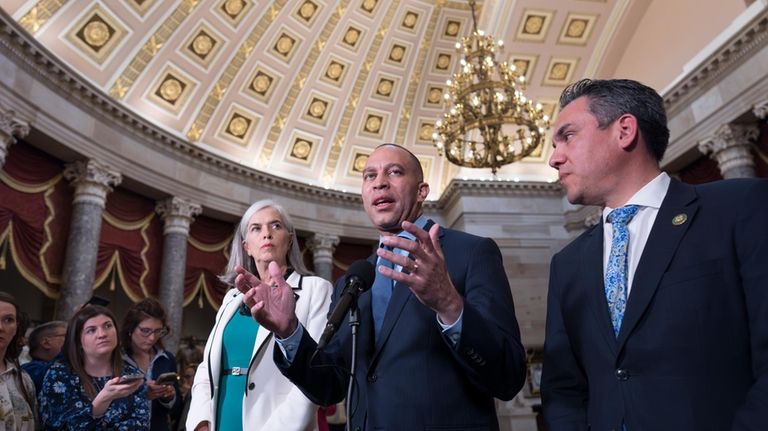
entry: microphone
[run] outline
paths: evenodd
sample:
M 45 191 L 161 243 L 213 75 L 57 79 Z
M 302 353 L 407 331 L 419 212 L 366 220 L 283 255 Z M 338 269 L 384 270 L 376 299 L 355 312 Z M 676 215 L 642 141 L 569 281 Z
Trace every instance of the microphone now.
M 336 305 L 329 318 L 323 333 L 317 346 L 317 350 L 323 350 L 339 328 L 342 320 L 352 305 L 361 294 L 370 289 L 375 278 L 375 270 L 373 264 L 366 260 L 358 260 L 351 265 L 347 272 L 344 287 L 340 295 Z

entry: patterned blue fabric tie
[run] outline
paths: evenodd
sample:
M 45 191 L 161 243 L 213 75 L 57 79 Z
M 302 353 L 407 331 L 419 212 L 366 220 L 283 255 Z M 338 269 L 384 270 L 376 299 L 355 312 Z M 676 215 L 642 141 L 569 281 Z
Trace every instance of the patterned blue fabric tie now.
M 629 233 L 627 225 L 639 210 L 639 205 L 629 205 L 612 210 L 606 220 L 613 225 L 613 235 L 610 253 L 605 274 L 605 293 L 608 304 L 611 319 L 615 335 L 618 337 L 626 306 L 628 281 L 628 255 Z
M 388 304 L 392 294 L 393 286 L 393 280 L 380 274 L 378 270 L 378 265 L 386 266 L 391 269 L 394 268 L 393 263 L 383 258 L 379 258 L 376 271 L 375 278 L 372 288 L 372 310 L 374 325 L 375 340 L 378 340 L 381 329 Z M 382 247 L 390 251 L 393 249 L 386 247 L 382 245 Z

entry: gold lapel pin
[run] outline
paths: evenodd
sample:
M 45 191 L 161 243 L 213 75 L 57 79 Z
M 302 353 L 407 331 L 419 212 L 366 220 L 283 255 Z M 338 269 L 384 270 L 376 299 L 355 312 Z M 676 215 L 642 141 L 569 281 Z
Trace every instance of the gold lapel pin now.
M 675 226 L 679 226 L 683 224 L 687 221 L 687 215 L 684 213 L 683 213 L 675 215 L 672 220 L 672 224 Z

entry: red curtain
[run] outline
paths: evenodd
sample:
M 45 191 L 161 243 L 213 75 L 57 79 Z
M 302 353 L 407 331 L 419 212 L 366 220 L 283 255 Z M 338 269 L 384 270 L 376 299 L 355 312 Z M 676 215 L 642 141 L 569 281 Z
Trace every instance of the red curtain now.
M 693 184 L 700 184 L 714 181 L 721 180 L 722 176 L 717 162 L 710 157 L 702 155 L 679 171 L 679 176 L 682 182 Z
M 202 216 L 198 216 L 190 229 L 187 252 L 187 264 L 184 288 L 184 307 L 193 302 L 202 309 L 203 305 L 203 296 L 216 310 L 220 305 L 228 287 L 218 280 L 218 276 L 224 272 L 229 256 L 229 249 L 234 230 L 234 225 Z
M 52 299 L 59 294 L 72 208 L 73 190 L 62 177 L 64 163 L 20 140 L 11 147 L 0 175 L 0 271 L 6 268 L 8 258 L 12 259 L 22 276 Z M 118 186 L 107 197 L 100 235 L 94 286 L 98 286 L 107 281 L 113 290 L 119 284 L 132 301 L 138 301 L 148 296 L 157 297 L 162 259 L 163 235 L 163 221 L 155 212 L 155 200 L 139 195 Z M 233 228 L 232 224 L 216 220 L 200 215 L 192 224 L 188 243 L 184 301 L 185 306 L 204 296 L 217 309 L 227 289 L 217 278 L 226 265 Z
M 121 286 L 128 297 L 135 302 L 149 296 L 157 297 L 159 293 L 158 284 L 161 267 L 163 238 L 162 232 L 163 222 L 154 211 L 155 201 L 118 187 L 108 194 L 103 216 L 94 284 L 98 286 L 111 276 L 110 289 L 115 290 L 115 277 L 119 277 Z
M 71 211 L 72 192 L 61 176 L 63 168 L 61 162 L 21 141 L 10 147 L 3 170 L 0 174 L 0 269 L 4 269 L 8 259 L 12 259 L 22 276 L 49 297 L 54 298 L 58 296 Z

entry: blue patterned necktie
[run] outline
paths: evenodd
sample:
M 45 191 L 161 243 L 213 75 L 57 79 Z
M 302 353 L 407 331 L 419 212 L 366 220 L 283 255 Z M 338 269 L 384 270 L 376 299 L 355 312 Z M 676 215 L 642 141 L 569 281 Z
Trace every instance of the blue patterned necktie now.
M 372 288 L 372 310 L 374 325 L 375 340 L 378 340 L 387 307 L 392 294 L 393 286 L 393 280 L 380 274 L 377 267 L 374 282 Z M 378 264 L 392 269 L 394 267 L 393 263 L 383 258 L 379 258 Z M 393 249 L 381 245 L 386 249 L 391 251 Z
M 629 233 L 627 225 L 640 208 L 636 205 L 629 205 L 612 210 L 606 220 L 613 225 L 613 235 L 610 253 L 605 274 L 605 293 L 608 304 L 611 319 L 615 335 L 618 337 L 626 306 L 628 281 L 628 255 Z

